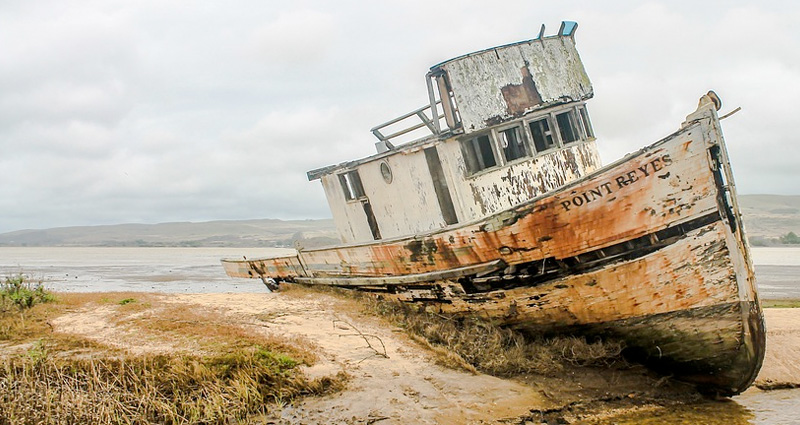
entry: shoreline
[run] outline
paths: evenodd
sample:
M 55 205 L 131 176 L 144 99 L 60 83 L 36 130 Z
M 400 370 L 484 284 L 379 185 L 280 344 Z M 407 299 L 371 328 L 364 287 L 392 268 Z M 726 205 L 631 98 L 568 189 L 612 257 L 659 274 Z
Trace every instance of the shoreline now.
M 66 293 L 62 296 L 110 300 L 98 308 L 95 301 L 75 308 L 48 322 L 56 334 L 80 336 L 124 350 L 171 352 L 183 348 L 151 341 L 149 345 L 134 334 L 131 326 L 140 316 L 119 316 L 124 299 L 152 299 L 139 305 L 136 314 L 148 314 L 146 304 L 179 306 L 183 309 L 214 312 L 223 315 L 226 325 L 237 326 L 313 345 L 318 360 L 303 370 L 309 378 L 316 379 L 345 373 L 351 377 L 343 390 L 320 397 L 305 397 L 275 413 L 273 419 L 281 423 L 315 423 L 329 421 L 345 423 L 367 423 L 379 420 L 381 424 L 398 423 L 525 423 L 520 418 L 531 417 L 532 412 L 561 412 L 569 410 L 599 411 L 600 417 L 618 409 L 623 412 L 672 403 L 703 403 L 702 399 L 684 398 L 691 390 L 679 383 L 668 383 L 640 368 L 603 370 L 584 368 L 567 369 L 559 376 L 508 379 L 441 366 L 436 360 L 442 353 L 377 316 L 365 312 L 357 301 L 322 292 L 298 289 L 277 292 L 173 294 L 136 292 Z M 765 300 L 765 316 L 767 323 L 767 351 L 762 369 L 754 385 L 742 395 L 746 397 L 758 391 L 800 387 L 800 308 L 781 308 L 800 304 L 799 299 Z M 9 346 L 0 342 L 0 356 L 8 354 Z M 384 346 L 385 357 L 374 349 L 379 345 Z M 516 417 L 520 422 L 502 422 Z

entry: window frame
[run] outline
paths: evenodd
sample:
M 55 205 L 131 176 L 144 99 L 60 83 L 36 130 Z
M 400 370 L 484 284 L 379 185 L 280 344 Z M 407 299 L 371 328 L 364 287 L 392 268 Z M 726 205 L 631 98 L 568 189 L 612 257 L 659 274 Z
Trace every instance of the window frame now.
M 581 122 L 579 121 L 577 108 L 573 106 L 559 111 L 553 111 L 554 120 L 556 124 L 559 137 L 562 146 L 572 145 L 586 140 L 583 133 L 584 133 L 581 127 Z M 565 115 L 568 117 L 567 121 L 569 121 L 571 131 L 576 138 L 567 142 L 564 137 L 564 132 L 568 129 L 564 128 L 562 132 L 562 126 L 558 118 Z
M 490 169 L 502 166 L 501 157 L 498 151 L 496 142 L 493 131 L 489 131 L 480 133 L 459 141 L 463 158 L 465 163 L 466 173 L 468 177 L 476 175 Z M 483 157 L 483 153 L 478 146 L 478 140 L 484 137 L 488 138 L 488 145 L 491 150 L 492 157 L 495 164 L 487 166 L 484 162 Z M 469 164 L 476 164 L 478 168 L 474 169 L 473 165 Z M 468 157 L 474 158 L 471 161 Z M 468 148 L 469 145 L 472 149 Z
M 529 119 L 524 120 L 524 127 L 528 134 L 533 152 L 533 156 L 535 157 L 541 154 L 559 149 L 562 147 L 560 139 L 557 134 L 556 128 L 553 124 L 554 118 L 551 113 L 548 113 L 532 117 Z M 553 143 L 551 146 L 543 150 L 539 150 L 532 132 L 530 125 L 535 122 L 542 121 L 540 120 L 545 120 L 549 127 L 548 133 L 549 131 Z
M 338 179 L 344 195 L 345 200 L 349 202 L 358 201 L 366 198 L 366 196 L 360 176 L 357 169 L 351 170 L 337 174 Z
M 581 104 L 576 106 L 577 112 L 578 117 L 581 123 L 581 129 L 584 133 L 585 138 L 583 139 L 587 141 L 596 139 L 595 133 L 585 104 Z
M 534 151 L 530 145 L 529 140 L 525 131 L 523 122 L 517 121 L 512 124 L 496 128 L 492 130 L 497 148 L 497 150 L 502 160 L 501 166 L 523 160 L 527 158 L 531 158 L 535 155 Z M 517 130 L 516 133 L 519 140 L 518 145 L 521 145 L 522 149 L 522 155 L 513 159 L 509 159 L 506 155 L 506 149 L 502 145 L 502 138 L 501 133 L 504 133 L 510 130 Z
M 462 155 L 465 167 L 465 177 L 470 178 L 480 175 L 489 170 L 505 167 L 507 165 L 537 158 L 542 155 L 554 152 L 564 148 L 595 140 L 594 131 L 584 102 L 577 104 L 562 105 L 558 108 L 552 108 L 546 112 L 499 125 L 484 131 L 473 134 L 459 140 Z M 501 133 L 515 128 L 519 129 L 517 133 L 521 138 L 525 155 L 509 160 L 506 156 L 505 148 L 501 145 L 502 138 Z M 538 150 L 531 128 L 531 124 L 545 119 L 549 128 L 548 132 L 553 144 L 543 150 Z M 578 138 L 573 141 L 565 143 L 561 136 L 561 129 L 559 125 L 557 116 L 565 113 L 571 113 L 575 131 Z M 477 157 L 477 140 L 483 137 L 488 138 L 488 144 L 491 148 L 494 165 L 473 169 L 472 163 L 477 163 L 479 167 L 483 161 Z M 467 157 L 471 154 L 474 159 L 470 161 Z M 472 144 L 472 149 L 467 148 L 467 144 Z

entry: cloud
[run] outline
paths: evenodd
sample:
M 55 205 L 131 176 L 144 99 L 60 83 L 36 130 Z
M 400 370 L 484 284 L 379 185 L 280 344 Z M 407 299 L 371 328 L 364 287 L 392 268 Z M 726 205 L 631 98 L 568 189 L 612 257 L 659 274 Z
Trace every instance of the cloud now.
M 336 19 L 332 15 L 320 11 L 305 9 L 298 9 L 282 13 L 273 20 L 252 30 L 249 41 L 250 48 L 255 58 L 270 66 L 280 67 L 303 68 L 311 66 L 324 59 L 338 35 Z
M 798 95 L 800 37 L 794 30 L 800 7 L 787 1 L 768 6 L 744 1 L 561 2 L 531 7 L 529 2 L 517 0 L 488 5 L 477 0 L 358 3 L 250 1 L 234 6 L 210 2 L 145 0 L 138 2 L 80 0 L 75 2 L 3 2 L 0 12 L 0 231 L 70 225 L 275 217 L 296 218 L 328 216 L 327 207 L 319 182 L 307 182 L 305 171 L 374 153 L 374 139 L 367 129 L 427 103 L 424 75 L 431 65 L 474 50 L 534 37 L 543 22 L 553 34 L 562 19 L 578 19 L 577 45 L 595 88 L 596 98 L 588 103 L 604 160 L 611 161 L 673 132 L 707 89 L 715 89 L 724 100 L 724 112 L 740 105 L 744 110 L 723 122 L 740 192 L 797 194 L 800 169 L 792 163 L 798 156 L 792 112 Z

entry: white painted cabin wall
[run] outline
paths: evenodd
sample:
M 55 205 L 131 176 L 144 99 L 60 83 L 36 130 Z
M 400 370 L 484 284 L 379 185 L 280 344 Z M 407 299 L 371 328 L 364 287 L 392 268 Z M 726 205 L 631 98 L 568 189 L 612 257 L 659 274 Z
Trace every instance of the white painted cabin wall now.
M 444 227 L 445 223 L 438 202 L 429 169 L 422 149 L 416 151 L 392 156 L 385 159 L 394 174 L 392 184 L 385 183 L 380 171 L 380 161 L 369 162 L 359 168 L 366 193 L 370 200 L 383 238 L 385 239 L 423 232 L 433 229 Z
M 446 225 L 440 209 L 423 149 L 410 152 L 405 152 L 380 160 L 368 162 L 357 167 L 366 196 L 371 205 L 383 239 L 423 232 L 443 227 Z M 347 243 L 374 240 L 360 200 L 346 200 L 337 175 L 333 174 L 321 177 L 337 229 L 343 242 Z M 386 183 L 381 174 L 380 165 L 384 161 L 388 163 L 393 173 L 392 183 Z
M 436 66 L 447 74 L 466 136 L 496 124 L 524 116 L 532 111 L 566 103 L 582 101 L 592 97 L 593 88 L 578 55 L 573 37 L 559 36 L 499 47 L 453 59 Z M 435 143 L 459 223 L 469 222 L 514 206 L 575 180 L 599 168 L 601 164 L 594 141 L 583 142 L 534 158 L 520 159 L 509 165 L 482 171 L 472 176 L 467 175 L 459 139 L 454 138 Z M 372 159 L 361 160 L 358 165 L 348 165 L 337 170 L 341 172 L 357 169 L 383 239 L 421 233 L 446 226 L 438 201 L 423 148 L 432 144 L 426 143 L 410 149 Z M 345 200 L 337 173 L 320 176 L 342 241 L 346 243 L 371 241 L 373 236 L 360 200 Z M 385 183 L 380 172 L 381 161 L 389 162 L 395 180 L 390 184 Z
M 599 168 L 601 164 L 594 140 L 578 143 L 562 150 L 538 157 L 519 160 L 507 166 L 490 169 L 468 178 L 458 139 L 451 139 L 438 145 L 438 152 L 459 222 L 469 222 L 507 209 L 582 177 Z M 423 150 L 419 149 L 412 152 L 403 152 L 384 158 L 364 163 L 357 167 L 367 197 L 371 205 L 383 239 L 387 239 L 435 230 L 446 226 L 438 201 Z M 371 241 L 373 237 L 360 200 L 346 201 L 336 174 L 321 177 L 337 229 L 343 242 L 348 243 Z M 380 171 L 380 165 L 385 160 L 392 169 L 393 179 L 391 185 L 385 182 Z

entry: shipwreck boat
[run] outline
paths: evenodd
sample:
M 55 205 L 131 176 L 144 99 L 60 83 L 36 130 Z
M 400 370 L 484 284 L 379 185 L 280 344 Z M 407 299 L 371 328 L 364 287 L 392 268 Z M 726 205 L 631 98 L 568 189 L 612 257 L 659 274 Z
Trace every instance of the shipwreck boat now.
M 477 313 L 512 327 L 541 332 L 586 332 L 624 340 L 630 352 L 649 365 L 721 395 L 739 394 L 753 382 L 761 366 L 765 347 L 765 327 L 735 191 L 735 187 L 717 112 L 721 101 L 712 91 L 705 95 L 677 132 L 603 167 L 585 103 L 594 93 L 574 44 L 576 23 L 564 21 L 556 35 L 544 36 L 544 25 L 537 38 L 464 55 L 433 66 L 426 76 L 429 102 L 424 107 L 371 129 L 378 140 L 376 155 L 307 172 L 310 180 L 321 180 L 342 245 L 298 250 L 295 256 L 221 261 L 229 276 L 259 278 L 271 286 L 281 282 L 336 286 L 371 292 L 403 302 L 424 304 L 427 308 L 452 314 Z M 421 130 L 428 133 L 404 144 L 397 141 Z

